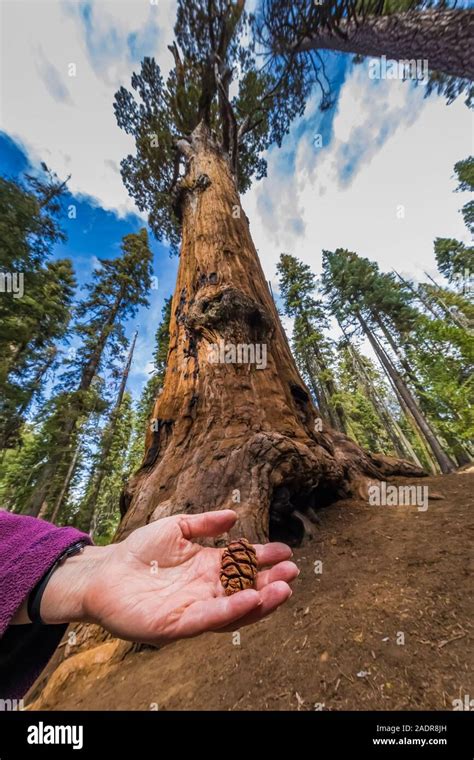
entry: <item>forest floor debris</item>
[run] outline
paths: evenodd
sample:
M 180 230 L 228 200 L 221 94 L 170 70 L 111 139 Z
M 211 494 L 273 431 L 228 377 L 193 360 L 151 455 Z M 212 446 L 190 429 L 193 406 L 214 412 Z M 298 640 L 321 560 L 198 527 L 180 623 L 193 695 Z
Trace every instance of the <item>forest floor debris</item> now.
M 48 679 L 48 670 L 29 695 L 35 709 L 70 710 L 203 710 L 315 710 L 421 710 L 451 710 L 453 700 L 474 693 L 474 681 L 469 670 L 472 632 L 468 567 L 472 553 L 474 473 L 425 478 L 424 483 L 445 498 L 433 501 L 425 513 L 408 506 L 371 506 L 361 501 L 342 501 L 320 512 L 321 522 L 314 540 L 295 550 L 295 559 L 301 569 L 291 600 L 272 617 L 240 632 L 240 640 L 232 634 L 209 634 L 193 640 L 182 641 L 157 651 L 146 649 L 128 654 L 121 662 L 104 662 L 91 655 L 89 667 L 69 671 L 68 678 L 40 695 L 41 688 Z M 314 573 L 314 562 L 322 561 L 322 574 Z

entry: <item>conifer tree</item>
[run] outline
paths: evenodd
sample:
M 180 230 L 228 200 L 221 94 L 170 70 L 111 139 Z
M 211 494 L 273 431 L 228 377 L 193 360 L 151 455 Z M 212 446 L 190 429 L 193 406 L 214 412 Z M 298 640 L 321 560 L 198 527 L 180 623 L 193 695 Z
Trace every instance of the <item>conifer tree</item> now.
M 78 436 L 90 415 L 104 410 L 106 405 L 101 390 L 99 375 L 107 360 L 108 372 L 114 369 L 114 360 L 126 347 L 123 324 L 124 320 L 135 315 L 138 306 L 147 304 L 146 296 L 150 286 L 151 256 L 146 230 L 142 229 L 139 233 L 126 235 L 122 242 L 122 255 L 115 259 L 100 260 L 100 266 L 94 271 L 93 280 L 87 287 L 87 295 L 77 308 L 74 333 L 82 340 L 74 356 L 67 360 L 58 391 L 50 402 L 45 428 L 48 441 L 43 464 L 37 471 L 30 499 L 26 509 L 29 514 L 37 515 L 41 508 L 46 515 L 52 510 L 61 491 L 64 478 L 68 477 L 69 467 L 78 443 Z
M 309 267 L 288 254 L 281 254 L 277 269 L 280 275 L 280 289 L 284 304 L 285 313 L 294 319 L 292 348 L 300 371 L 308 386 L 312 389 L 322 417 L 326 424 L 342 432 L 348 432 L 343 405 L 336 398 L 337 389 L 331 367 L 335 359 L 330 341 L 325 337 L 324 332 L 328 327 L 327 311 L 321 301 L 315 298 L 316 279 Z
M 90 480 L 75 520 L 75 526 L 86 532 L 91 531 L 96 523 L 95 515 L 102 484 L 107 475 L 110 464 L 110 455 L 115 437 L 116 429 L 121 419 L 123 423 L 122 408 L 126 386 L 131 365 L 137 337 L 137 332 L 135 332 L 123 371 L 114 405 L 101 436 Z M 127 441 L 123 455 L 123 462 L 125 462 L 129 442 Z M 110 505 L 110 510 L 112 513 L 114 505 Z M 118 514 L 118 500 L 116 506 Z
M 456 284 L 459 290 L 466 289 L 466 283 L 469 290 L 472 286 L 473 272 L 474 248 L 454 239 L 440 238 L 435 239 L 434 247 L 437 265 L 440 272 L 451 284 Z M 465 160 L 457 162 L 454 168 L 458 181 L 457 191 L 474 193 L 474 157 L 471 156 Z M 474 232 L 474 199 L 465 203 L 461 211 L 465 223 L 470 233 Z
M 311 0 L 263 0 L 259 16 L 259 37 L 266 51 L 275 57 L 286 59 L 289 66 L 297 64 L 301 76 L 319 84 L 323 94 L 323 105 L 330 105 L 333 97 L 321 51 L 336 51 L 351 54 L 357 63 L 365 57 L 378 58 L 384 57 L 407 65 L 406 78 L 415 78 L 418 74 L 409 70 L 412 63 L 427 61 L 429 70 L 426 94 L 434 91 L 444 94 L 449 104 L 462 93 L 466 93 L 468 105 L 472 100 L 474 72 L 471 47 L 474 30 L 474 11 L 470 8 L 456 7 L 456 3 L 444 0 L 325 0 L 321 3 Z
M 357 443 L 369 450 L 408 458 L 420 466 L 420 461 L 410 442 L 404 434 L 387 403 L 387 390 L 373 364 L 352 345 L 343 327 L 339 324 L 346 339 L 338 345 L 336 362 L 335 352 L 323 331 L 328 327 L 328 310 L 323 301 L 314 299 L 316 280 L 309 267 L 291 256 L 282 254 L 277 268 L 280 274 L 280 283 L 286 314 L 295 317 L 293 344 L 293 350 L 301 372 L 310 387 L 314 387 L 316 398 L 324 402 L 318 404 L 323 417 L 326 407 L 326 399 L 330 398 L 333 411 L 333 418 L 327 411 L 327 423 L 336 428 L 344 420 L 345 430 Z M 338 410 L 340 417 L 334 422 L 334 413 Z M 333 374 L 337 363 L 337 383 Z M 320 362 L 323 354 L 324 362 Z
M 472 333 L 474 325 L 474 308 L 472 302 L 474 248 L 454 239 L 436 238 L 434 245 L 435 256 L 439 271 L 450 284 L 444 288 L 428 275 L 429 282 L 420 284 L 416 291 L 427 312 L 421 320 L 418 333 L 422 339 L 418 350 L 412 352 L 412 360 L 425 391 L 426 402 L 432 413 L 435 408 L 440 412 L 439 428 L 451 447 L 458 464 L 465 465 L 472 461 L 473 455 L 472 443 L 474 430 L 472 407 L 474 344 Z M 472 195 L 474 188 L 474 157 L 470 157 L 456 163 L 454 169 L 458 182 L 457 192 L 468 192 Z M 472 232 L 474 225 L 474 201 L 470 200 L 463 205 L 461 212 L 468 230 Z
M 338 379 L 341 386 L 341 394 L 347 393 L 347 387 L 351 382 L 355 383 L 355 394 L 359 393 L 363 397 L 359 400 L 348 398 L 347 403 L 351 428 L 355 433 L 356 441 L 361 437 L 356 433 L 358 421 L 365 420 L 362 425 L 363 432 L 372 423 L 372 434 L 379 443 L 381 450 L 387 453 L 392 452 L 401 457 L 407 457 L 417 464 L 422 465 L 416 447 L 411 440 L 413 432 L 409 427 L 408 436 L 403 429 L 403 419 L 400 415 L 401 410 L 395 400 L 390 398 L 387 388 L 373 362 L 361 353 L 357 346 L 353 345 L 343 326 L 338 324 L 345 338 L 340 345 L 340 355 L 338 375 Z M 370 414 L 366 417 L 358 411 L 364 407 L 368 399 L 376 416 Z M 387 439 L 392 443 L 391 449 L 387 450 L 386 445 Z M 431 463 L 428 458 L 427 463 L 429 468 Z M 343 395 L 341 403 L 345 404 Z
M 338 348 L 337 374 L 338 386 L 338 397 L 347 414 L 351 435 L 360 445 L 372 451 L 399 456 L 409 456 L 408 452 L 394 443 L 390 438 L 391 430 L 388 415 L 384 415 L 382 404 L 385 400 L 386 390 L 383 385 L 379 374 L 369 359 L 365 357 L 348 341 L 342 341 Z
M 53 245 L 65 239 L 59 220 L 67 180 L 63 183 L 42 163 L 42 173 L 37 176 L 27 175 L 23 180 L 17 181 L 0 178 L 0 383 L 3 391 L 0 403 L 0 449 L 15 446 L 24 417 L 34 398 L 40 393 L 50 369 L 55 365 L 57 353 L 56 345 L 67 333 L 73 296 L 76 285 L 71 261 L 67 259 L 49 261 Z
M 155 402 L 163 386 L 169 346 L 169 327 L 171 315 L 171 296 L 165 300 L 162 312 L 162 319 L 156 331 L 152 373 L 145 385 L 133 416 L 133 430 L 127 463 L 127 469 L 130 474 L 134 473 L 139 467 L 144 457 L 145 447 L 144 432 L 153 425 L 152 415 Z
M 95 543 L 105 544 L 111 541 L 120 520 L 119 501 L 128 473 L 128 455 L 132 431 L 133 419 L 132 399 L 129 392 L 125 391 L 120 405 L 116 408 L 112 427 L 109 431 L 111 435 L 106 449 L 102 448 L 101 452 L 100 470 L 93 470 L 91 478 L 78 511 L 80 525 L 85 513 L 85 508 L 92 499 L 94 508 L 90 524 L 84 526 L 92 535 Z M 97 476 L 101 473 L 100 486 L 97 490 Z M 73 516 L 71 519 L 76 522 Z
M 376 264 L 344 249 L 338 249 L 334 252 L 324 251 L 323 256 L 323 284 L 333 312 L 340 322 L 358 327 L 369 341 L 373 350 L 393 385 L 400 400 L 406 407 L 436 459 L 442 472 L 451 472 L 454 465 L 433 426 L 421 409 L 420 400 L 403 376 L 403 371 L 421 395 L 421 387 L 403 349 L 409 342 L 409 336 L 417 322 L 418 314 L 411 302 L 410 295 L 392 274 L 381 274 Z

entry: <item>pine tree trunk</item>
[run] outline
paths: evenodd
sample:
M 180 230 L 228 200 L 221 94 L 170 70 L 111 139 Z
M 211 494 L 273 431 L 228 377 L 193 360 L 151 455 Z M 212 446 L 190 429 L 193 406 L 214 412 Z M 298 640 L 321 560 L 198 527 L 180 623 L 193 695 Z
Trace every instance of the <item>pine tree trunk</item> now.
M 49 354 L 45 362 L 37 371 L 29 387 L 28 392 L 23 401 L 14 414 L 7 419 L 3 430 L 0 435 L 0 452 L 9 447 L 16 445 L 18 436 L 23 420 L 23 416 L 32 402 L 33 397 L 41 387 L 43 381 L 46 374 L 53 364 L 57 354 L 57 350 L 55 347 Z
M 50 501 L 51 495 L 51 487 L 59 467 L 66 468 L 65 481 L 71 482 L 73 473 L 69 474 L 70 464 L 74 457 L 75 446 L 70 446 L 71 438 L 77 431 L 83 411 L 81 406 L 75 406 L 70 411 L 61 431 L 61 439 L 51 458 L 45 465 L 38 482 L 26 508 L 25 512 L 30 515 L 36 516 L 45 501 Z M 87 363 L 82 370 L 78 392 L 85 392 L 89 390 L 99 366 L 106 343 L 123 299 L 122 289 L 118 294 L 100 333 L 94 350 Z M 66 497 L 68 488 L 66 488 L 62 498 Z M 52 496 L 54 500 L 54 492 Z
M 56 469 L 56 467 L 53 461 L 49 461 L 43 467 L 38 481 L 24 510 L 24 513 L 33 516 L 39 516 L 40 511 L 46 516 L 48 509 L 47 495 L 51 485 Z
M 347 434 L 347 423 L 344 410 L 339 402 L 334 405 L 333 398 L 337 391 L 335 384 L 324 357 L 318 346 L 316 344 L 313 348 L 317 371 L 317 377 L 310 367 L 311 363 L 308 356 L 308 348 L 304 354 L 304 359 L 307 371 L 313 386 L 320 388 L 320 393 L 316 395 L 320 402 L 321 407 L 321 395 L 324 399 L 325 409 L 320 408 L 323 419 L 325 417 L 332 427 L 340 432 Z M 303 319 L 308 336 L 315 333 L 308 319 L 301 315 Z
M 347 423 L 344 409 L 339 402 L 334 403 L 334 398 L 337 391 L 336 385 L 330 375 L 329 370 L 320 352 L 316 351 L 317 362 L 321 375 L 325 374 L 329 376 L 325 379 L 321 379 L 321 384 L 324 389 L 325 396 L 327 400 L 329 416 L 332 427 L 342 433 L 347 433 Z
M 366 368 L 358 355 L 353 348 L 346 332 L 341 322 L 337 319 L 338 324 L 347 342 L 348 350 L 352 360 L 353 367 L 355 372 L 360 378 L 362 383 L 366 389 L 367 394 L 370 399 L 382 422 L 385 422 L 388 435 L 393 443 L 395 452 L 398 456 L 403 458 L 407 453 L 413 462 L 419 466 L 422 466 L 413 448 L 395 419 L 392 414 L 383 396 L 379 394 Z
M 404 352 L 407 348 L 406 344 L 403 346 L 398 345 L 385 324 L 378 314 L 372 312 L 373 319 L 379 327 L 388 344 L 392 349 L 404 372 L 406 377 L 410 382 L 415 390 L 418 402 L 423 412 L 427 413 L 426 407 L 425 390 L 422 384 L 419 380 L 414 370 L 411 366 Z
M 439 314 L 434 310 L 429 302 L 421 293 L 419 288 L 415 289 L 411 283 L 403 278 L 396 270 L 393 270 L 402 283 L 409 289 L 412 293 L 435 318 L 439 320 Z
M 149 521 L 181 512 L 191 513 L 232 507 L 240 517 L 232 535 L 244 535 L 253 540 L 267 540 L 268 536 L 293 532 L 292 512 L 358 491 L 368 477 L 375 478 L 396 472 L 419 475 L 423 472 L 410 463 L 367 454 L 342 434 L 330 429 L 315 432 L 315 421 L 319 415 L 299 375 L 260 264 L 227 160 L 212 140 L 201 123 L 186 146 L 188 169 L 182 190 L 182 244 L 176 290 L 172 306 L 168 363 L 163 389 L 155 404 L 151 428 L 147 433 L 144 463 L 123 494 L 121 508 L 125 516 L 116 536 L 120 538 Z M 213 345 L 221 347 L 230 345 L 266 346 L 266 364 L 230 363 L 209 360 Z
M 362 328 L 373 348 L 379 360 L 389 376 L 398 392 L 412 415 L 419 429 L 433 453 L 443 473 L 447 473 L 451 472 L 456 468 L 442 448 L 435 434 L 419 408 L 417 403 L 411 392 L 401 376 L 389 358 L 382 349 L 366 322 L 359 311 L 357 317 Z
M 75 527 L 85 532 L 91 532 L 94 521 L 96 506 L 103 480 L 106 474 L 106 466 L 113 442 L 122 403 L 130 370 L 138 332 L 135 333 L 122 374 L 122 376 L 115 403 L 109 420 L 104 430 L 100 446 L 100 457 L 97 468 L 92 474 L 90 481 L 90 487 L 84 498 L 83 503 L 75 520 Z
M 321 364 L 319 357 L 316 354 L 312 361 L 306 356 L 303 357 L 304 366 L 310 386 L 318 405 L 322 420 L 329 426 L 341 432 L 346 433 L 346 429 L 341 421 L 340 406 L 335 407 L 332 402 L 332 395 L 336 392 L 332 383 L 333 391 L 330 390 L 331 385 L 329 381 L 322 380 L 322 375 L 325 369 Z
M 395 342 L 388 329 L 379 315 L 374 315 L 374 319 L 381 329 L 384 336 L 396 355 L 409 380 L 414 388 L 420 409 L 425 416 L 429 413 L 429 408 L 426 397 L 425 390 L 420 382 L 401 349 Z M 462 444 L 458 441 L 454 435 L 445 436 L 448 445 L 454 455 L 459 466 L 467 465 L 472 461 L 463 448 Z
M 413 448 L 396 421 L 393 417 L 384 399 L 379 395 L 370 378 L 363 364 L 358 361 L 357 355 L 353 352 L 350 343 L 348 345 L 352 358 L 354 369 L 359 376 L 369 398 L 380 419 L 386 426 L 387 433 L 394 447 L 395 453 L 400 457 L 405 457 L 407 454 L 417 465 L 422 466 Z
M 470 9 L 460 10 L 429 10 L 394 13 L 384 16 L 367 17 L 359 22 L 343 19 L 338 25 L 341 35 L 326 29 L 322 29 L 306 38 L 296 46 L 296 51 L 306 51 L 314 49 L 325 49 L 367 56 L 380 57 L 384 55 L 389 59 L 400 60 L 428 60 L 429 71 L 437 71 L 453 76 L 474 79 L 474 57 L 472 53 L 472 41 L 474 34 L 474 12 Z
M 448 444 L 450 448 L 453 453 L 457 463 L 459 467 L 465 466 L 471 464 L 472 458 L 461 442 L 458 440 L 454 434 L 446 433 L 445 436 Z
M 441 469 L 426 441 L 422 435 L 410 410 L 392 383 L 392 386 L 398 398 L 400 405 L 420 447 L 423 452 L 424 458 L 428 465 L 431 474 L 435 476 L 441 474 Z
M 458 465 L 462 466 L 472 463 L 472 458 L 470 454 L 459 440 L 453 434 L 445 434 L 446 440 L 456 459 Z M 424 412 L 424 390 L 405 358 L 402 365 L 411 381 L 416 389 L 420 399 L 420 404 Z M 418 291 L 397 272 L 394 270 L 399 278 L 412 292 L 421 302 L 430 313 L 438 320 L 440 316 L 434 311 L 430 305 Z M 389 333 L 381 321 L 379 323 L 383 330 L 385 335 L 388 339 Z
M 431 280 L 436 290 L 433 290 L 432 295 L 433 300 L 440 306 L 446 318 L 453 323 L 456 327 L 469 332 L 470 329 L 468 321 L 466 324 L 463 319 L 458 319 L 453 310 L 449 308 L 449 307 L 441 296 L 442 289 L 430 275 L 425 272 L 426 276 Z
M 62 506 L 64 498 L 68 491 L 76 468 L 81 446 L 79 441 L 76 446 L 65 477 L 60 493 L 59 493 L 51 515 L 49 520 L 53 523 L 57 522 L 58 515 Z
M 106 474 L 105 466 L 106 460 L 110 452 L 118 413 L 114 411 L 108 424 L 104 432 L 101 444 L 100 456 L 100 460 L 97 467 L 92 473 L 90 490 L 86 495 L 79 511 L 75 518 L 74 523 L 75 527 L 84 532 L 90 533 L 94 518 L 95 508 L 100 492 L 103 480 Z
M 308 358 L 304 356 L 304 368 L 306 372 L 309 385 L 312 391 L 320 412 L 322 420 L 327 424 L 331 422 L 330 418 L 329 409 L 325 398 L 324 391 L 317 379 L 316 379 L 315 374 Z

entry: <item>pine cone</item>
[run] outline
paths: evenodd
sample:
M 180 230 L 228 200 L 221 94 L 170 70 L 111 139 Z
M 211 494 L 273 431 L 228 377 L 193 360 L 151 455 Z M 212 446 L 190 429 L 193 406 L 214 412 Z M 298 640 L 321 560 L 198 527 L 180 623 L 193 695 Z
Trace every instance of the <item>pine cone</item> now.
M 257 574 L 257 561 L 255 549 L 244 537 L 231 542 L 223 552 L 221 563 L 221 568 L 220 579 L 226 595 L 230 595 L 244 589 L 254 588 Z

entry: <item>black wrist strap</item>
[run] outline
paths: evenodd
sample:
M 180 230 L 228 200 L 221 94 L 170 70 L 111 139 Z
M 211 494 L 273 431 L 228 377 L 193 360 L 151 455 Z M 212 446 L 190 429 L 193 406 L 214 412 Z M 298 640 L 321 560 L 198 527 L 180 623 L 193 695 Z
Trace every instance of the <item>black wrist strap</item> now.
M 42 577 L 30 593 L 27 605 L 27 610 L 30 621 L 34 623 L 45 624 L 41 618 L 40 611 L 41 602 L 44 591 L 52 575 L 57 568 L 63 561 L 72 556 L 79 554 L 84 548 L 87 543 L 83 538 L 73 544 L 63 551 L 46 573 Z

